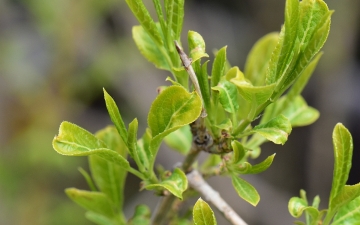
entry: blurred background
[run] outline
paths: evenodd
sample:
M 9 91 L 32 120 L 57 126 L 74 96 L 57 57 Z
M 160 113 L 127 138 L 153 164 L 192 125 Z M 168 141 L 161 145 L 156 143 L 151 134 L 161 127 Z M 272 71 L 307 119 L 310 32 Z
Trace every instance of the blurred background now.
M 131 27 L 138 24 L 123 0 L 0 0 L 0 224 L 13 225 L 23 225 L 92 224 L 84 218 L 84 210 L 70 201 L 63 192 L 66 187 L 88 188 L 77 169 L 81 167 L 88 170 L 86 157 L 67 157 L 57 154 L 52 148 L 51 143 L 62 120 L 70 121 L 94 132 L 111 123 L 106 111 L 102 90 L 103 86 L 115 99 L 127 124 L 136 116 L 140 124 L 139 135 L 145 130 L 147 113 L 152 101 L 156 96 L 156 87 L 167 84 L 164 79 L 171 74 L 156 69 L 140 55 L 131 37 Z M 322 200 L 321 208 L 325 208 L 331 185 L 333 165 L 332 130 L 337 122 L 341 122 L 352 132 L 355 147 L 352 171 L 348 183 L 353 184 L 360 182 L 360 10 L 360 0 L 327 0 L 328 7 L 334 10 L 329 38 L 323 49 L 325 53 L 303 94 L 308 103 L 319 110 L 321 115 L 316 123 L 308 127 L 294 129 L 287 143 L 283 147 L 267 143 L 262 147 L 263 158 L 277 151 L 276 159 L 268 171 L 256 176 L 244 177 L 257 188 L 261 196 L 260 204 L 255 208 L 238 198 L 229 178 L 211 178 L 209 181 L 250 225 L 268 225 L 291 224 L 294 219 L 288 214 L 287 205 L 289 198 L 298 194 L 301 188 L 306 190 L 311 200 L 318 193 Z M 185 44 L 187 30 L 195 30 L 205 38 L 208 53 L 227 45 L 229 62 L 243 69 L 247 54 L 254 43 L 262 36 L 273 31 L 279 31 L 284 19 L 283 15 L 285 0 L 188 0 L 185 4 L 185 19 L 182 39 Z M 125 204 L 126 216 L 130 217 L 136 204 L 144 202 L 154 209 L 159 199 L 150 192 L 144 191 L 138 194 L 139 181 L 128 175 Z M 182 161 L 182 156 L 162 146 L 158 162 L 170 170 L 174 164 Z M 229 224 L 218 215 L 218 224 Z M 148 6 L 152 6 L 151 0 L 144 0 Z

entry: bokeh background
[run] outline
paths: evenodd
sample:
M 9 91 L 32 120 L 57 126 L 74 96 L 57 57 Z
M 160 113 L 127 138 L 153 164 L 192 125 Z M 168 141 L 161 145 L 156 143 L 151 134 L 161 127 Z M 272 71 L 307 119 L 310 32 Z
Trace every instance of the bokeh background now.
M 58 225 L 69 224 L 86 225 L 91 223 L 84 218 L 84 210 L 70 201 L 62 190 L 68 187 L 87 188 L 84 180 L 78 171 L 78 166 L 88 170 L 86 157 L 67 157 L 59 155 L 52 149 L 51 142 L 61 122 L 66 119 L 94 132 L 110 124 L 103 98 L 102 87 L 106 88 L 118 104 L 126 123 L 137 117 L 140 123 L 140 134 L 145 130 L 147 113 L 152 101 L 156 96 L 156 87 L 166 84 L 165 79 L 170 74 L 156 69 L 140 55 L 131 37 L 131 27 L 138 24 L 123 0 L 0 0 L 0 225 Z M 261 175 L 244 177 L 257 188 L 261 196 L 260 204 L 255 208 L 246 203 L 237 196 L 228 178 L 211 178 L 209 181 L 250 225 L 268 225 L 291 224 L 294 219 L 287 213 L 287 201 L 303 187 L 311 199 L 318 193 L 325 208 L 330 189 L 333 165 L 333 154 L 331 136 L 333 128 L 337 122 L 341 122 L 352 131 L 355 143 L 353 165 L 348 184 L 360 183 L 360 10 L 360 0 L 327 0 L 329 8 L 334 10 L 330 35 L 323 49 L 325 53 L 303 94 L 310 105 L 320 110 L 321 116 L 316 123 L 308 127 L 294 129 L 287 143 L 283 147 L 265 143 L 262 149 L 263 157 L 278 152 L 272 167 Z M 243 69 L 247 54 L 254 43 L 262 36 L 273 31 L 279 31 L 282 23 L 285 0 L 188 0 L 185 4 L 185 19 L 182 39 L 185 43 L 187 30 L 194 30 L 203 35 L 209 53 L 228 44 L 228 60 Z M 159 199 L 150 192 L 145 191 L 138 193 L 138 180 L 129 175 L 126 190 L 125 210 L 128 217 L 132 215 L 134 206 L 139 203 L 144 202 L 154 209 Z M 182 161 L 182 157 L 163 146 L 160 151 L 159 161 L 169 170 L 176 163 Z M 229 224 L 218 215 L 218 224 Z M 151 0 L 143 0 L 151 7 Z

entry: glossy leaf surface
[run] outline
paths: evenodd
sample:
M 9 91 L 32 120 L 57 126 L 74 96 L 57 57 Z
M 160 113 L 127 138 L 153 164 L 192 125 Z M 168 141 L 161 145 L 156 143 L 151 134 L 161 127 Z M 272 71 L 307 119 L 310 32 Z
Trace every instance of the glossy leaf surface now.
M 74 124 L 68 122 L 64 122 L 60 124 L 59 135 L 54 138 L 53 143 L 53 148 L 60 154 L 70 156 L 86 156 L 95 154 L 104 159 L 115 163 L 125 169 L 128 169 L 130 166 L 127 160 L 117 152 L 112 150 L 108 149 L 105 143 L 86 130 Z
M 195 225 L 215 225 L 217 224 L 216 219 L 214 213 L 208 204 L 200 198 L 199 198 L 195 204 L 193 210 L 193 220 Z
M 235 189 L 239 196 L 249 203 L 254 206 L 256 206 L 260 200 L 260 197 L 258 193 L 254 187 L 249 183 L 241 178 L 235 175 L 234 175 L 230 178 L 232 179 L 232 183 Z
M 292 129 L 290 122 L 285 116 L 281 115 L 280 115 L 276 117 L 267 122 L 268 123 L 258 125 L 253 128 L 252 132 L 257 133 L 261 135 L 267 139 L 275 143 L 276 144 L 281 144 L 283 145 L 287 140 L 290 133 Z
M 182 193 L 187 189 L 188 185 L 187 177 L 186 176 L 182 170 L 176 167 L 170 177 L 160 183 L 156 184 L 150 184 L 145 186 L 146 189 L 153 189 L 157 187 L 162 187 L 166 189 L 171 192 L 171 193 L 177 197 L 182 200 Z

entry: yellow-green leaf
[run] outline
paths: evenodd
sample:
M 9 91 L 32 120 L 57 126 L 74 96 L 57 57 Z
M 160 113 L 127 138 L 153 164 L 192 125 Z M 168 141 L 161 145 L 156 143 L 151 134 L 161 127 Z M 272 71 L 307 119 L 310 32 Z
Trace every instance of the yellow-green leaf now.
M 214 213 L 208 204 L 200 198 L 199 198 L 195 204 L 193 210 L 193 220 L 195 225 L 215 225 L 217 224 L 216 219 Z

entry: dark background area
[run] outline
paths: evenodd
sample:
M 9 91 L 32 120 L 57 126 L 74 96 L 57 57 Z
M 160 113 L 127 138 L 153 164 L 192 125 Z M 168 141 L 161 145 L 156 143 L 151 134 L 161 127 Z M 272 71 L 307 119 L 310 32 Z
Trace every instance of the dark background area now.
M 156 96 L 156 87 L 169 84 L 164 79 L 171 74 L 156 69 L 140 55 L 131 36 L 131 27 L 138 24 L 123 0 L 0 0 L 0 224 L 21 225 L 92 224 L 84 218 L 84 210 L 70 201 L 62 190 L 68 187 L 87 189 L 85 182 L 77 170 L 79 166 L 88 169 L 86 157 L 67 157 L 57 154 L 52 148 L 51 143 L 62 120 L 70 121 L 94 132 L 111 123 L 103 99 L 102 86 L 106 89 L 116 101 L 127 124 L 136 116 L 140 124 L 139 135 L 145 130 L 147 113 L 152 101 Z M 353 166 L 348 183 L 353 184 L 360 182 L 360 15 L 360 2 L 356 0 L 327 0 L 328 7 L 334 10 L 329 38 L 323 49 L 324 55 L 303 94 L 309 104 L 321 112 L 320 119 L 311 126 L 293 129 L 287 143 L 283 146 L 266 143 L 262 148 L 262 158 L 277 152 L 273 165 L 263 174 L 244 177 L 257 188 L 262 198 L 257 207 L 253 207 L 239 198 L 226 177 L 212 178 L 208 180 L 250 225 L 268 225 L 291 224 L 294 220 L 287 211 L 288 200 L 302 189 L 306 190 L 311 200 L 318 193 L 322 200 L 321 208 L 325 208 L 330 191 L 333 166 L 332 130 L 337 122 L 341 122 L 351 131 L 354 141 L 354 151 Z M 243 69 L 247 54 L 258 39 L 269 32 L 279 31 L 284 19 L 285 0 L 190 0 L 185 2 L 185 19 L 182 39 L 185 46 L 187 30 L 197 31 L 204 37 L 208 53 L 227 45 L 228 58 L 231 64 Z M 131 216 L 135 205 L 144 202 L 154 209 L 159 199 L 149 191 L 138 192 L 138 181 L 129 175 L 126 190 L 125 210 L 127 217 Z M 175 163 L 183 161 L 181 156 L 162 145 L 158 161 L 170 170 Z M 218 214 L 218 224 L 228 224 Z M 151 0 L 144 1 L 152 8 Z M 201 158 L 207 157 L 203 152 Z

